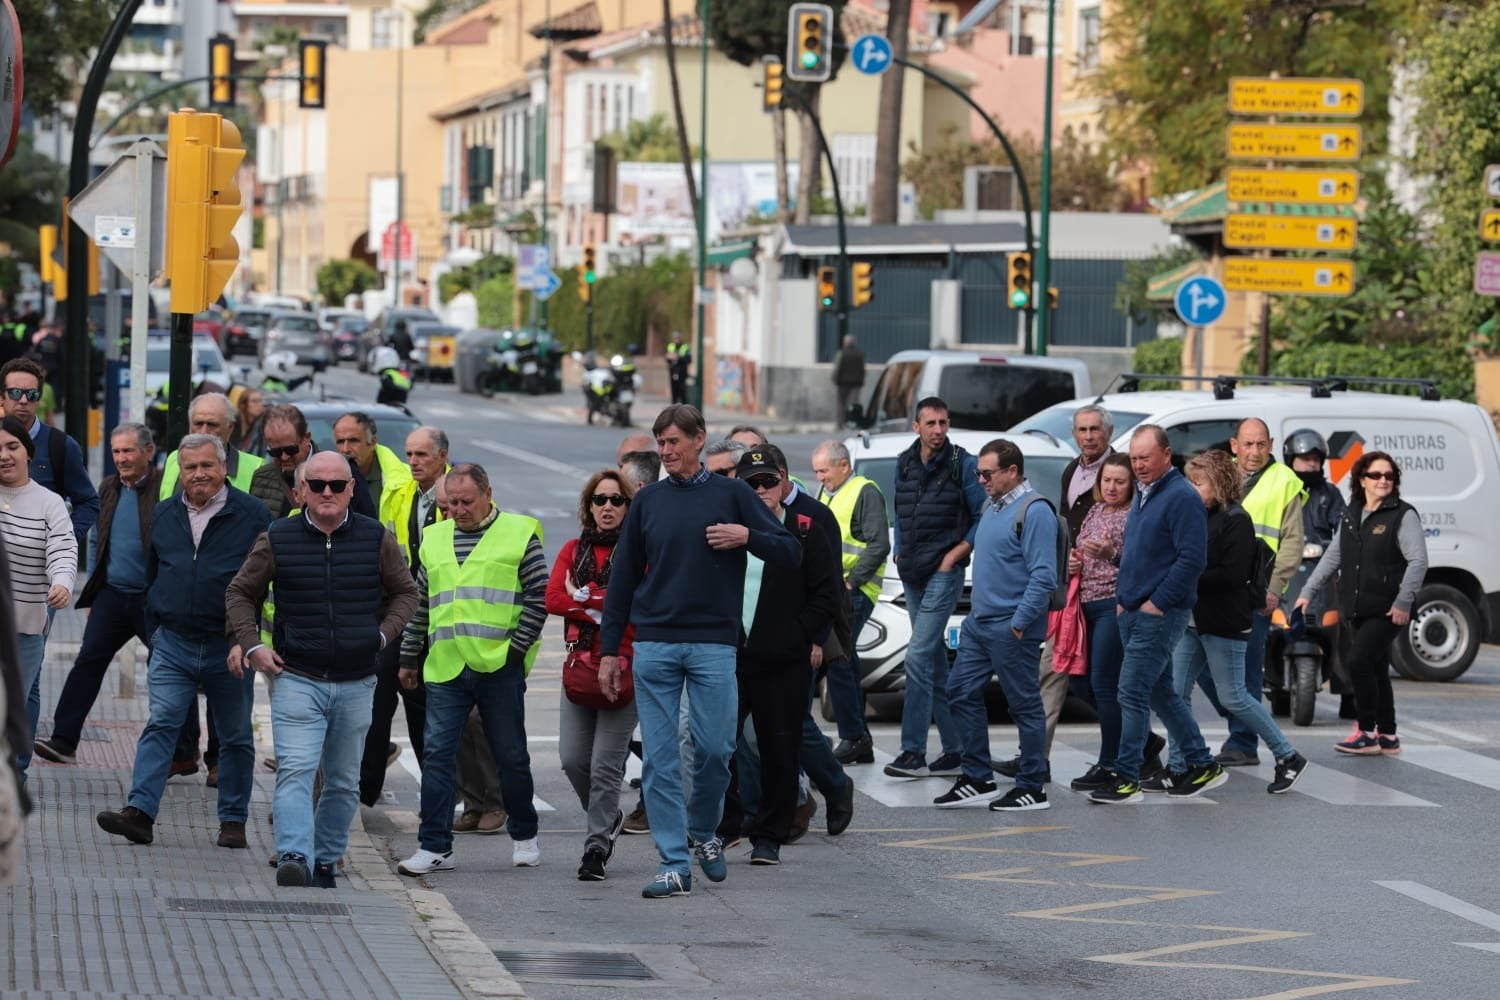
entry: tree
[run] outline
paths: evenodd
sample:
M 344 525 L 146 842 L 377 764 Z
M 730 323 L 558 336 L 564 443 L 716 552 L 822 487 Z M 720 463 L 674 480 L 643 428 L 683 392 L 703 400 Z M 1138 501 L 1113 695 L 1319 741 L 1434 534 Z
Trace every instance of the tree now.
M 869 200 L 869 213 L 872 224 L 889 224 L 897 222 L 900 137 L 905 71 L 904 67 L 893 65 L 882 76 L 876 123 L 876 144 L 873 177 Z M 908 53 L 909 25 L 911 14 L 911 0 L 889 0 L 887 11 L 887 36 L 896 58 L 905 58 Z
M 66 185 L 63 165 L 32 149 L 30 135 L 22 132 L 14 156 L 0 173 L 0 242 L 9 243 L 25 260 L 39 264 L 39 247 L 38 226 L 59 222 L 61 199 Z
M 349 295 L 356 295 L 381 284 L 380 275 L 366 261 L 351 259 L 337 259 L 329 261 L 320 267 L 316 274 L 315 280 L 319 294 L 326 303 L 341 305 Z
M 656 114 L 646 119 L 630 121 L 624 130 L 607 134 L 599 139 L 599 143 L 613 149 L 617 155 L 617 162 L 670 162 L 679 160 L 682 156 L 679 131 L 661 114 Z M 690 160 L 697 155 L 698 147 L 690 147 L 687 155 Z
M 62 106 L 74 99 L 85 76 L 91 53 L 107 32 L 118 7 L 118 0 L 14 0 L 18 21 L 22 27 L 25 73 L 25 102 L 35 116 L 44 117 L 56 114 Z
M 698 197 L 697 185 L 693 171 L 692 154 L 688 144 L 684 111 L 675 54 L 674 31 L 676 26 L 671 9 L 671 0 L 663 0 L 663 33 L 670 83 L 670 89 L 680 158 L 684 170 L 688 196 L 701 232 L 706 232 L 706 212 Z M 702 39 L 702 45 L 708 45 L 707 36 Z
M 1420 29 L 1438 4 L 1435 0 L 1195 0 L 1191 3 L 1154 0 L 1116 0 L 1103 26 L 1102 50 L 1113 55 L 1082 79 L 1086 90 L 1102 102 L 1104 127 L 1113 153 L 1120 162 L 1149 164 L 1155 191 L 1168 193 L 1199 188 L 1221 178 L 1226 161 L 1227 92 L 1230 77 L 1263 75 L 1353 77 L 1365 82 L 1364 124 L 1366 151 L 1384 149 L 1391 83 L 1390 65 L 1398 58 L 1400 42 Z

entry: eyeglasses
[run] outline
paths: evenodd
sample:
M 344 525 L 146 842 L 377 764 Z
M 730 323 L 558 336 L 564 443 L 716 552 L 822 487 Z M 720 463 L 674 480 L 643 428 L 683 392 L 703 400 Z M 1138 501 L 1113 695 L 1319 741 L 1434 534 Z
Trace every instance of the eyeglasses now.
M 1365 479 L 1376 481 L 1385 481 L 1394 482 L 1398 475 L 1393 471 L 1384 472 L 1368 471 L 1364 475 Z
M 626 497 L 621 494 L 593 494 L 590 499 L 593 506 L 597 508 L 603 508 L 606 504 L 615 507 L 624 507 L 630 502 Z
M 9 387 L 5 389 L 6 396 L 12 401 L 18 401 L 25 400 L 29 402 L 36 403 L 41 399 L 42 393 L 40 389 L 29 389 L 14 387 Z
M 342 494 L 351 481 L 347 479 L 326 480 L 322 479 L 308 478 L 305 484 L 313 494 L 321 494 L 330 489 L 334 495 Z
M 778 488 L 781 484 L 782 480 L 779 476 L 769 475 L 757 475 L 748 477 L 744 480 L 754 489 L 758 491 Z
M 277 447 L 269 447 L 267 450 L 268 455 L 273 459 L 294 457 L 301 448 L 300 444 Z
M 987 482 L 996 474 L 1001 470 L 996 469 L 976 469 L 977 475 L 980 480 Z

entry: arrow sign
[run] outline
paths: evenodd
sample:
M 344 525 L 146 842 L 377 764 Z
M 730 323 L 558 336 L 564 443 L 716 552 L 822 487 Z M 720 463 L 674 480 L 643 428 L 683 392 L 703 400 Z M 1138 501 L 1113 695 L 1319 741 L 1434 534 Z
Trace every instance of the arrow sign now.
M 534 278 L 538 283 L 534 290 L 534 294 L 538 301 L 546 301 L 561 287 L 562 281 L 555 273 L 549 269 L 535 274 Z
M 1217 321 L 1224 314 L 1227 298 L 1224 286 L 1215 279 L 1207 276 L 1198 276 L 1181 283 L 1173 300 L 1177 314 L 1187 326 L 1207 326 Z
M 1482 212 L 1480 222 L 1480 230 L 1481 238 L 1487 242 L 1500 242 L 1500 210 L 1488 209 Z
M 1484 174 L 1484 182 L 1485 196 L 1492 199 L 1500 199 L 1500 163 L 1486 166 Z
M 1229 105 L 1230 113 L 1257 115 L 1307 115 L 1356 116 L 1362 111 L 1364 90 L 1362 81 L 1352 79 L 1296 78 L 1263 78 L 1237 77 L 1230 80 Z
M 886 37 L 874 34 L 867 34 L 858 38 L 851 49 L 853 61 L 856 69 L 864 75 L 880 75 L 892 64 L 893 54 L 892 45 Z

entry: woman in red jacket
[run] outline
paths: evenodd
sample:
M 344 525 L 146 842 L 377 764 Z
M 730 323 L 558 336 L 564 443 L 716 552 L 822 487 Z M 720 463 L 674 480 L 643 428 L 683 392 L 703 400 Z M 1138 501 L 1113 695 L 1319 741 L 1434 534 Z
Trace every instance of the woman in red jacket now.
M 600 623 L 617 540 L 634 491 L 618 471 L 609 468 L 592 475 L 582 493 L 579 506 L 580 536 L 565 543 L 551 572 L 546 597 L 546 611 L 563 618 L 569 656 L 565 670 L 559 722 L 559 749 L 563 768 L 587 815 L 587 838 L 578 876 L 580 881 L 601 881 L 624 821 L 619 799 L 630 738 L 638 718 L 633 698 L 608 703 L 598 691 L 597 680 Z M 628 676 L 633 628 L 627 628 L 619 648 L 623 674 Z M 570 672 L 582 683 L 570 682 Z

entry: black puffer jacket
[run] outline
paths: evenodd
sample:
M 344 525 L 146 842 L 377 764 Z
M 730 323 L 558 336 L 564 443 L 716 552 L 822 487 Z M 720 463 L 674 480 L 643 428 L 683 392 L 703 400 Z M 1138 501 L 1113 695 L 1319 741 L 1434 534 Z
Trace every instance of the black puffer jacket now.
M 1198 598 L 1193 611 L 1194 628 L 1201 634 L 1240 639 L 1252 626 L 1254 581 L 1257 541 L 1249 514 L 1238 503 L 1227 507 L 1218 506 L 1208 512 L 1207 533 L 1207 563 L 1198 583 Z

